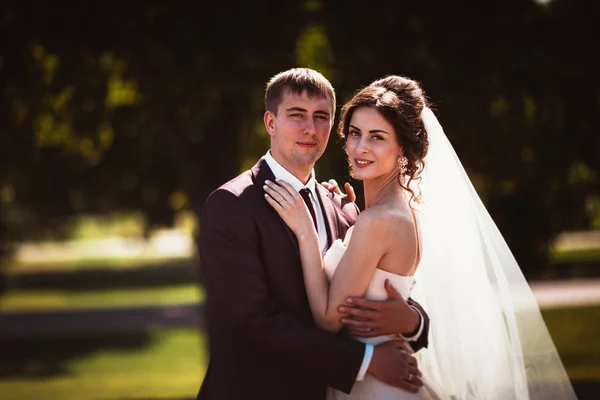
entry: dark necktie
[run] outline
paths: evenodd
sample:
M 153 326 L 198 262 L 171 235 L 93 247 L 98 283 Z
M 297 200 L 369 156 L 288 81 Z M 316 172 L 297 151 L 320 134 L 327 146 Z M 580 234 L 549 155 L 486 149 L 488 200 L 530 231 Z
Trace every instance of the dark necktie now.
M 316 217 L 315 210 L 311 201 L 310 196 L 310 190 L 306 188 L 304 188 L 299 191 L 299 192 L 307 206 L 309 210 L 314 223 L 314 225 L 318 233 L 318 226 Z

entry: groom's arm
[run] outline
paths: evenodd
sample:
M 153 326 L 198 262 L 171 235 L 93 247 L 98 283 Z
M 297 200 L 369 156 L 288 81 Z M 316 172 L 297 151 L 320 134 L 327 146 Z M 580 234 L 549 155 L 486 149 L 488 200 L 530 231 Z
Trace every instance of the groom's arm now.
M 311 326 L 304 325 L 293 315 L 280 309 L 271 295 L 265 269 L 260 258 L 260 246 L 258 233 L 248 207 L 235 195 L 222 189 L 213 193 L 207 201 L 200 224 L 199 242 L 201 263 L 211 306 L 219 313 L 218 329 L 234 334 L 244 348 L 267 356 L 276 362 L 281 362 L 281 367 L 299 371 L 319 382 L 346 392 L 350 391 L 358 374 L 365 352 L 365 345 L 352 339 L 339 337 Z
M 408 341 L 412 348 L 415 352 L 419 350 L 428 346 L 429 321 L 429 317 L 426 312 L 421 305 L 417 302 L 410 298 L 409 297 L 408 304 L 419 314 L 419 322 L 415 329 L 408 333 L 400 333 Z
M 410 298 L 406 302 L 390 283 L 385 283 L 389 298 L 385 300 L 371 300 L 359 297 L 350 297 L 347 305 L 341 307 L 341 312 L 347 315 L 342 321 L 348 328 L 350 334 L 354 336 L 369 337 L 392 334 L 397 334 L 406 339 L 415 352 L 428 345 L 429 317 L 421 305 Z

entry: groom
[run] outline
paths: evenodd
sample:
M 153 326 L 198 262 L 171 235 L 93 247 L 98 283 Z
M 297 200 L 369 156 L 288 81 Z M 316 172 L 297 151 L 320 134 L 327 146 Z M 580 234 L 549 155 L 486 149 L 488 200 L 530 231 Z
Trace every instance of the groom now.
M 305 290 L 297 241 L 293 233 L 264 199 L 264 180 L 284 179 L 298 190 L 307 189 L 306 204 L 314 209 L 321 250 L 325 251 L 336 238 L 343 238 L 359 213 L 356 205 L 316 183 L 313 167 L 325 150 L 334 119 L 335 109 L 335 94 L 330 82 L 315 70 L 298 68 L 280 73 L 271 79 L 266 89 L 264 122 L 271 139 L 271 148 L 252 169 L 226 183 L 210 195 L 205 204 L 200 224 L 199 249 L 207 293 L 206 311 L 208 319 L 210 362 L 197 399 L 325 399 L 327 385 L 349 394 L 355 381 L 360 380 L 368 373 L 389 384 L 416 392 L 421 385 L 415 359 L 400 348 L 398 342 L 389 342 L 374 346 L 359 342 L 342 333 L 337 335 L 317 329 L 312 318 Z M 370 317 L 376 312 L 380 321 L 398 322 L 399 332 L 411 332 L 413 349 L 417 350 L 427 344 L 428 317 L 418 304 L 411 302 L 414 317 L 410 323 L 392 307 L 377 307 L 367 313 Z M 348 325 L 355 331 L 367 322 L 351 316 L 365 311 L 350 308 Z

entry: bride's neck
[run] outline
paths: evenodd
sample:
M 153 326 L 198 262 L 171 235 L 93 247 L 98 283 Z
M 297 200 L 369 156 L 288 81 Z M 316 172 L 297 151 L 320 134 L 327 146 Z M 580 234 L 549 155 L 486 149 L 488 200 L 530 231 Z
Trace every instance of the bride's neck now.
M 390 196 L 397 196 L 403 190 L 398 183 L 397 179 L 397 175 L 392 175 L 363 181 L 365 204 L 365 209 L 380 203 Z

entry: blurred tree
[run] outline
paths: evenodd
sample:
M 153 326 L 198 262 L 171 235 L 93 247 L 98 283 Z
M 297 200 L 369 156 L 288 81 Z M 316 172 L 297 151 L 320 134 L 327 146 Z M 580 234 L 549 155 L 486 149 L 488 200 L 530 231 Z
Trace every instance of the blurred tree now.
M 25 227 L 18 239 L 59 231 L 64 217 L 78 212 L 102 212 L 142 208 L 152 224 L 169 224 L 175 211 L 185 207 L 199 211 L 207 194 L 222 182 L 234 176 L 249 153 L 256 152 L 256 122 L 262 120 L 262 95 L 266 79 L 273 74 L 294 64 L 294 56 L 278 49 L 293 48 L 303 19 L 281 20 L 278 15 L 303 15 L 301 2 L 260 1 L 234 9 L 227 7 L 198 7 L 188 10 L 152 0 L 142 6 L 111 2 L 84 5 L 39 3 L 34 6 L 20 2 L 7 2 L 2 13 L 4 37 L 9 38 L 4 55 L 2 101 L 8 106 L 1 109 L 3 165 L 0 183 L 13 194 L 3 204 L 3 209 L 15 217 L 3 217 L 4 224 L 11 224 L 13 234 L 18 231 L 16 224 Z
M 296 64 L 294 55 L 280 50 L 294 48 L 307 11 L 301 2 L 279 2 L 263 0 L 233 7 L 229 4 L 186 8 L 159 1 L 137 4 L 112 1 L 87 4 L 6 1 L 0 8 L 2 36 L 2 108 L 0 112 L 0 192 L 5 194 L 1 199 L 0 227 L 10 241 L 38 238 L 66 234 L 66 218 L 78 213 L 102 213 L 125 210 L 144 210 L 150 227 L 170 224 L 176 212 L 186 207 L 199 215 L 206 196 L 217 186 L 236 175 L 240 169 L 265 151 L 266 135 L 256 134 L 263 111 L 262 98 L 267 77 Z
M 262 127 L 264 85 L 270 75 L 299 64 L 322 69 L 336 86 L 339 105 L 349 98 L 354 90 L 385 74 L 400 73 L 422 81 L 451 140 L 498 225 L 528 274 L 543 268 L 548 241 L 557 231 L 590 227 L 584 204 L 598 191 L 600 164 L 597 130 L 599 126 L 600 87 L 597 62 L 584 39 L 596 36 L 597 3 L 557 0 L 541 4 L 521 1 L 432 3 L 381 1 L 375 3 L 315 0 L 284 2 L 261 0 L 250 3 L 182 7 L 173 3 L 150 1 L 142 5 L 111 1 L 91 4 L 3 2 L 0 22 L 4 43 L 0 70 L 2 107 L 0 111 L 0 226 L 14 241 L 38 237 L 63 230 L 66 215 L 140 209 L 148 216 L 149 225 L 170 223 L 176 211 L 186 207 L 199 214 L 208 192 L 249 166 L 264 153 L 268 140 Z M 335 133 L 318 170 L 319 178 L 346 176 L 346 162 Z
M 335 55 L 335 84 L 342 102 L 348 99 L 353 91 L 377 78 L 393 73 L 410 76 L 422 83 L 444 128 L 489 210 L 509 244 L 525 273 L 530 276 L 538 275 L 546 266 L 550 239 L 562 230 L 590 229 L 592 216 L 586 203 L 597 201 L 600 183 L 600 140 L 597 132 L 600 126 L 600 94 L 599 63 L 590 50 L 590 39 L 600 35 L 600 30 L 595 22 L 600 10 L 598 2 L 561 0 L 538 2 L 511 1 L 497 2 L 456 1 L 452 2 L 407 2 L 386 1 L 364 4 L 333 0 L 325 3 L 331 46 Z

